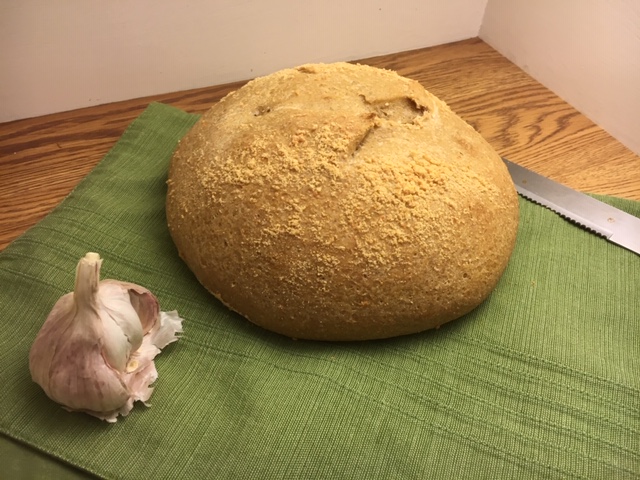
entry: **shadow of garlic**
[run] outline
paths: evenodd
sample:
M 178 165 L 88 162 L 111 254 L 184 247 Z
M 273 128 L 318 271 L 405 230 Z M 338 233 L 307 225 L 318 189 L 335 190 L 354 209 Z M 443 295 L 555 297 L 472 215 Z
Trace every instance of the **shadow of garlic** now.
M 182 320 L 176 312 L 160 312 L 158 299 L 146 288 L 127 282 L 99 279 L 102 260 L 98 254 L 89 252 L 77 265 L 74 291 L 63 296 L 57 301 L 37 336 L 30 350 L 29 365 L 32 378 L 50 398 L 70 411 L 81 411 L 110 422 L 116 422 L 118 415 L 126 416 L 131 410 L 135 401 L 147 402 L 153 391 L 152 385 L 158 376 L 153 360 L 163 347 L 179 339 L 176 334 L 182 332 Z

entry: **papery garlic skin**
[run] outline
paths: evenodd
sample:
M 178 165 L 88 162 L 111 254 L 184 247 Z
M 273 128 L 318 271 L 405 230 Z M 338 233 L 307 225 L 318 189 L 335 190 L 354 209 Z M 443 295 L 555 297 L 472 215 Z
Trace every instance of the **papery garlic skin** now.
M 158 299 L 146 288 L 131 283 L 112 280 L 99 281 L 99 274 L 102 261 L 98 254 L 90 252 L 78 262 L 74 292 L 66 294 L 58 300 L 35 339 L 30 351 L 29 364 L 32 379 L 39 384 L 50 398 L 71 411 L 83 411 L 109 422 L 116 422 L 118 415 L 128 415 L 135 401 L 147 402 L 153 391 L 151 385 L 158 377 L 153 360 L 163 347 L 177 340 L 177 333 L 182 333 L 182 319 L 174 312 L 160 312 Z

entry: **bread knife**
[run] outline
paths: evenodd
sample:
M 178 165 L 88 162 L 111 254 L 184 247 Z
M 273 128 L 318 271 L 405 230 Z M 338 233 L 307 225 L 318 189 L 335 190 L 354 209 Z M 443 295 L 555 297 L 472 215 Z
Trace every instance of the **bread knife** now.
M 505 162 L 518 193 L 525 198 L 548 208 L 567 220 L 635 253 L 640 255 L 640 219 L 585 194 L 576 191 L 503 158 Z

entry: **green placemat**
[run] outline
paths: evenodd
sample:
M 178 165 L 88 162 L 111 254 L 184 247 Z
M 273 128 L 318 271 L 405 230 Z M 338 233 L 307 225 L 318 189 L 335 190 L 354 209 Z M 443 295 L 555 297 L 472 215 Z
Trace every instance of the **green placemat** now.
M 262 330 L 228 311 L 206 293 L 178 257 L 165 226 L 164 205 L 167 165 L 175 144 L 198 117 L 161 104 L 152 104 L 131 126 L 108 155 L 57 209 L 0 254 L 0 432 L 37 451 L 22 472 L 39 467 L 42 453 L 105 478 L 372 479 L 419 478 L 637 478 L 640 474 L 640 257 L 573 226 L 547 210 L 521 199 L 521 224 L 515 253 L 494 294 L 474 312 L 437 330 L 390 340 L 346 344 L 294 341 Z M 159 297 L 163 311 L 177 309 L 185 320 L 182 340 L 167 347 L 156 360 L 159 378 L 150 409 L 138 404 L 129 416 L 109 425 L 86 415 L 68 413 L 49 400 L 29 376 L 27 351 L 54 302 L 72 288 L 76 261 L 88 251 L 98 251 L 104 258 L 103 275 L 145 285 Z M 640 203 L 605 197 L 606 201 L 640 217 Z

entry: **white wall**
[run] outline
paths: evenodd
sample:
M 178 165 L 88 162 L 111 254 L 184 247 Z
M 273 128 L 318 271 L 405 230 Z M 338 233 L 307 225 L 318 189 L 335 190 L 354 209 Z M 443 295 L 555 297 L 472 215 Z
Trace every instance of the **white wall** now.
M 640 156 L 640 0 L 489 0 L 480 32 L 480 37 L 539 81 L 575 107 Z
M 144 96 L 246 79 L 305 62 L 347 60 L 435 45 L 480 35 L 487 42 L 640 155 L 640 0 L 328 0 L 312 2 L 289 0 L 0 0 L 0 122 Z
M 347 60 L 435 45 L 477 36 L 487 0 L 328 0 L 322 1 L 276 0 L 0 0 L 0 122 L 137 97 L 229 82 L 266 74 L 281 68 L 307 62 Z

